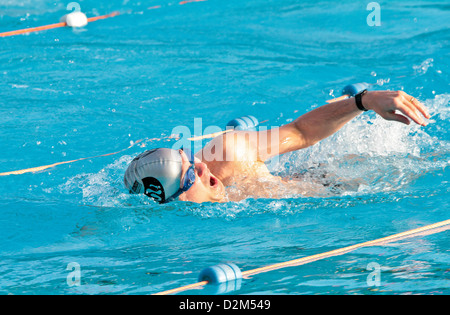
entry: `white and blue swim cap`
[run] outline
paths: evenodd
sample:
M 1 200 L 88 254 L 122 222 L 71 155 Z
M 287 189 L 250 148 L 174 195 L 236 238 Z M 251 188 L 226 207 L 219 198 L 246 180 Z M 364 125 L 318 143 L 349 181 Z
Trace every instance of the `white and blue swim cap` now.
M 163 203 L 177 192 L 180 187 L 182 171 L 182 159 L 179 151 L 166 148 L 160 148 L 149 150 L 142 153 L 132 160 L 125 173 L 124 180 L 125 187 L 133 194 L 138 194 L 143 193 L 158 202 Z

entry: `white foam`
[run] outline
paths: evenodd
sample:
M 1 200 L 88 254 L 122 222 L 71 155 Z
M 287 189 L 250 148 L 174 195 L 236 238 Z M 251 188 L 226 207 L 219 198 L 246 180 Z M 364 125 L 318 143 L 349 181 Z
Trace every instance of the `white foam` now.
M 395 190 L 400 189 L 428 171 L 438 169 L 448 164 L 447 161 L 436 159 L 436 156 L 448 154 L 449 142 L 429 135 L 426 127 L 421 127 L 413 123 L 406 125 L 397 122 L 387 121 L 374 113 L 367 112 L 345 125 L 339 132 L 311 147 L 284 155 L 271 170 L 283 176 L 287 176 L 300 172 L 309 175 L 305 177 L 309 180 L 320 179 L 326 175 L 322 182 L 327 183 L 332 182 L 343 183 L 359 193 Z M 424 102 L 436 120 L 430 121 L 443 127 L 448 126 L 450 94 L 436 95 L 435 100 L 428 100 Z
M 123 182 L 123 173 L 132 158 L 131 156 L 122 156 L 117 160 L 106 166 L 97 173 L 87 173 L 79 174 L 67 180 L 67 182 L 59 186 L 60 192 L 75 195 L 81 195 L 81 199 L 82 204 L 103 207 L 110 207 L 125 206 L 133 203 L 144 204 L 152 202 L 148 197 L 142 198 L 137 195 L 131 195 L 125 190 Z

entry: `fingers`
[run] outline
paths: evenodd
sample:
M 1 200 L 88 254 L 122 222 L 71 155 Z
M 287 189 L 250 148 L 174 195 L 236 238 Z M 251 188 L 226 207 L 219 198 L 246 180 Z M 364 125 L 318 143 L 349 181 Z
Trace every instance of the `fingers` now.
M 424 117 L 428 119 L 432 117 L 431 116 L 429 113 L 427 108 L 421 103 L 415 99 L 413 99 L 412 98 L 411 103 L 417 107 Z
M 426 124 L 424 120 L 419 116 L 418 112 L 417 112 L 412 109 L 406 104 L 403 102 L 402 104 L 398 106 L 398 110 L 404 114 L 407 117 L 411 119 L 416 123 L 423 126 L 426 126 Z
M 371 109 L 384 118 L 388 120 L 394 120 L 406 124 L 410 124 L 410 120 L 422 126 L 426 126 L 427 124 L 424 118 L 429 118 L 431 117 L 426 107 L 412 96 L 402 91 L 374 91 L 366 94 L 367 103 L 371 108 L 365 107 Z
M 401 102 L 403 106 L 399 106 L 399 110 L 401 111 L 415 122 L 423 126 L 426 126 L 426 122 L 423 120 L 422 116 L 428 119 L 431 117 L 427 110 L 425 106 L 418 101 L 413 97 L 405 93 L 406 92 L 400 91 L 401 98 Z

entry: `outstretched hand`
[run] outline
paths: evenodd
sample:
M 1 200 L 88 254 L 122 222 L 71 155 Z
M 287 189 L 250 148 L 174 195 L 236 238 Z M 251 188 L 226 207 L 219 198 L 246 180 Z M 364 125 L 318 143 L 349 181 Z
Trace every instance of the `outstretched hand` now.
M 386 120 L 394 120 L 409 125 L 411 120 L 420 125 L 425 126 L 428 125 L 422 117 L 429 119 L 431 117 L 426 108 L 426 107 L 413 97 L 402 91 L 369 91 L 363 96 L 362 100 L 363 106 L 367 109 L 374 111 Z

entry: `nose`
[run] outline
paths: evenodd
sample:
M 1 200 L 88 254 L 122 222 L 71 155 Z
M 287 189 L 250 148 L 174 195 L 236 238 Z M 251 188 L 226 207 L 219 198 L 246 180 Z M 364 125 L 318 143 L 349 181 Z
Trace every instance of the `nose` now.
M 197 171 L 198 176 L 201 177 L 202 177 L 205 172 L 206 174 L 207 169 L 208 169 L 205 163 L 201 162 L 199 163 L 195 163 L 195 168 Z

